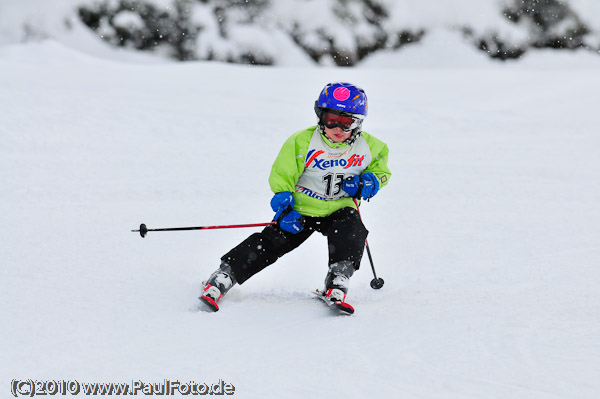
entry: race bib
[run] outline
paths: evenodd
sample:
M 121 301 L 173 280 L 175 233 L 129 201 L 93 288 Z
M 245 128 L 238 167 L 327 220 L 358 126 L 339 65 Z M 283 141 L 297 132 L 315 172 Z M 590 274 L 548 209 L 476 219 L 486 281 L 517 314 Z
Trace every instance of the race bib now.
M 336 149 L 328 147 L 317 128 L 311 139 L 305 159 L 305 170 L 297 182 L 296 191 L 321 200 L 334 200 L 349 196 L 346 192 L 342 190 L 342 182 L 348 177 L 360 175 L 368 167 L 372 159 L 369 146 L 360 135 L 350 147 Z

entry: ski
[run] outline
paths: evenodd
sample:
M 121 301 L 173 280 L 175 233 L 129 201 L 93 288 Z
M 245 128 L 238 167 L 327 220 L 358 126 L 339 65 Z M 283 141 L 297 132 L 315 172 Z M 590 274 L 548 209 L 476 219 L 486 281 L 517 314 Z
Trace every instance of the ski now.
M 354 313 L 355 309 L 348 303 L 344 301 L 330 301 L 326 294 L 324 290 L 316 289 L 311 292 L 315 295 L 315 297 L 321 300 L 331 309 L 335 311 L 340 314 L 346 315 L 350 315 Z M 201 300 L 204 310 L 212 312 L 217 312 L 219 309 L 217 302 L 211 297 L 207 295 L 203 295 L 198 298 Z
M 349 315 L 353 314 L 355 310 L 350 304 L 344 301 L 339 301 L 333 302 L 329 300 L 326 296 L 325 292 L 319 289 L 312 290 L 312 292 L 316 297 L 320 299 L 331 309 L 336 311 L 340 314 Z
M 211 298 L 207 296 L 202 296 L 198 299 L 200 299 L 205 306 L 205 307 L 209 309 L 210 311 L 215 312 L 219 310 L 219 307 L 215 301 Z

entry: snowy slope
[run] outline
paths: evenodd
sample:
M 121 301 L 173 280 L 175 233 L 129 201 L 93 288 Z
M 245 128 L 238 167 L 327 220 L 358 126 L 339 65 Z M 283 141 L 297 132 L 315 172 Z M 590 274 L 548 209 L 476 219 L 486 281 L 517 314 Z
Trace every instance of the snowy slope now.
M 594 59 L 578 69 L 552 68 L 393 69 L 257 68 L 205 63 L 168 64 L 119 63 L 76 53 L 54 42 L 0 47 L 0 241 L 3 255 L 0 270 L 0 395 L 8 398 L 11 379 L 77 380 L 81 382 L 191 380 L 211 383 L 223 379 L 236 387 L 235 398 L 371 397 L 387 398 L 597 398 L 600 394 L 600 296 L 599 292 L 600 156 L 597 104 L 600 76 Z M 271 218 L 267 177 L 272 161 L 288 134 L 314 123 L 312 102 L 326 81 L 344 79 L 361 84 L 370 96 L 370 113 L 364 128 L 390 144 L 391 184 L 362 208 L 377 271 L 387 284 L 377 292 L 367 285 L 372 277 L 367 257 L 351 283 L 350 300 L 358 310 L 353 317 L 333 317 L 308 292 L 321 285 L 326 271 L 325 238 L 315 235 L 306 244 L 242 286 L 235 287 L 223 301 L 221 312 L 210 314 L 196 309 L 201 283 L 217 266 L 219 257 L 254 230 L 149 233 L 145 240 L 130 231 L 142 223 L 155 227 L 264 222 Z M 562 66 L 573 59 L 563 54 L 552 59 Z

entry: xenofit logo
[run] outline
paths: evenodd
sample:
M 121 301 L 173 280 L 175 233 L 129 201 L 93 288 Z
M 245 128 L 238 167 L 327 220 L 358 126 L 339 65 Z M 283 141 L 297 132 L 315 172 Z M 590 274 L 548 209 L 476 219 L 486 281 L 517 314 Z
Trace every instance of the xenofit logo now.
M 307 160 L 305 165 L 307 169 L 308 167 L 317 168 L 323 170 L 330 168 L 341 166 L 345 169 L 356 166 L 361 166 L 363 161 L 365 157 L 364 155 L 360 156 L 353 154 L 348 160 L 344 159 L 338 159 L 332 160 L 320 159 L 317 157 L 325 152 L 321 150 L 317 151 L 312 149 L 307 155 Z

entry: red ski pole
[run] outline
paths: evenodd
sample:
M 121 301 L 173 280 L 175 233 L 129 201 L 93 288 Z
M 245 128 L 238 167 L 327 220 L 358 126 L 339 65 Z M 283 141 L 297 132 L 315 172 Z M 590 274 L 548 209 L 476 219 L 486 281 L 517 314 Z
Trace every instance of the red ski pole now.
M 145 224 L 141 224 L 139 230 L 130 230 L 133 232 L 140 232 L 141 237 L 145 237 L 146 233 L 150 231 L 176 231 L 195 230 L 222 229 L 233 228 L 256 227 L 274 225 L 278 223 L 273 221 L 273 222 L 260 223 L 250 224 L 222 225 L 216 226 L 207 226 L 185 227 L 164 228 L 148 229 Z

